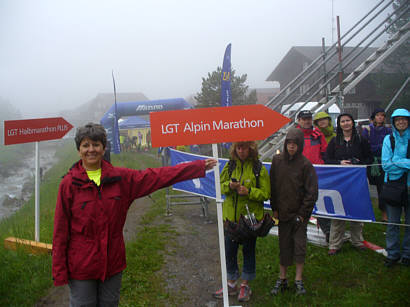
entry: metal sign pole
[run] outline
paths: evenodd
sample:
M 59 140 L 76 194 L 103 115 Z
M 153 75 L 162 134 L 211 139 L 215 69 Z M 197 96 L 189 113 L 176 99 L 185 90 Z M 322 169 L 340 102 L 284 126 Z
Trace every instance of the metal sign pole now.
M 40 174 L 39 168 L 40 170 L 39 149 L 39 142 L 35 142 L 35 241 L 39 242 L 40 240 L 40 203 L 39 205 L 40 197 L 40 193 L 39 189 L 40 183 L 39 172 Z
M 220 250 L 220 256 L 222 279 L 224 307 L 228 307 L 229 306 L 227 278 L 226 264 L 225 255 L 225 251 L 224 232 L 223 227 L 222 206 L 222 202 L 220 182 L 219 163 L 214 167 L 215 184 L 216 198 L 217 210 L 218 230 Z M 212 144 L 213 158 L 218 161 L 218 151 L 217 144 Z
M 217 209 L 218 231 L 220 250 L 220 257 L 222 278 L 223 296 L 224 307 L 229 307 L 228 287 L 227 280 L 227 275 L 225 253 L 225 245 L 223 224 L 223 220 L 222 205 L 223 201 L 221 195 L 220 179 L 219 166 L 219 162 L 214 168 L 215 183 L 216 199 Z M 212 144 L 213 158 L 218 161 L 218 149 L 217 144 Z M 231 307 L 240 307 L 240 305 L 236 306 Z

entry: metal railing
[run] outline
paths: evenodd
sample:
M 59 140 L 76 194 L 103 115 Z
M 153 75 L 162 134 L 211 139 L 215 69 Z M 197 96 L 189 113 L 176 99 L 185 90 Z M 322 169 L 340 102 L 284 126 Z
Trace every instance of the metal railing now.
M 396 34 L 361 63 L 339 84 L 335 85 L 335 80 L 340 71 L 339 67 L 341 66 L 343 71 L 365 52 L 369 50 L 370 46 L 379 38 L 388 31 L 390 27 L 396 24 L 403 16 L 409 12 L 409 5 L 410 1 L 407 1 L 393 11 L 385 18 L 375 26 L 370 28 L 371 23 L 384 12 L 389 8 L 393 1 L 388 1 L 382 0 L 340 38 L 343 42 L 342 49 L 350 42 L 360 34 L 367 32 L 361 40 L 344 55 L 342 63 L 339 63 L 336 58 L 338 52 L 337 43 L 332 45 L 323 52 L 309 65 L 280 91 L 277 96 L 272 99 L 265 105 L 277 111 L 279 106 L 286 105 L 282 112 L 284 114 L 292 108 L 298 102 L 304 102 L 289 116 L 293 122 L 298 112 L 304 108 L 308 102 L 314 100 L 320 102 L 312 110 L 312 112 L 318 112 L 327 109 L 343 96 L 343 93 L 347 93 L 351 90 L 371 71 L 378 65 L 399 46 L 409 38 L 409 23 L 402 27 Z M 272 136 L 261 143 L 260 150 L 262 159 L 268 158 L 282 145 L 286 131 L 293 125 L 287 125 Z M 326 64 L 333 60 L 337 62 L 327 71 L 323 71 Z M 326 89 L 333 84 L 334 87 L 331 91 L 332 96 L 328 97 Z M 303 86 L 306 90 L 297 96 L 296 92 Z M 392 21 L 391 16 L 396 16 Z M 351 36 L 348 35 L 353 32 Z

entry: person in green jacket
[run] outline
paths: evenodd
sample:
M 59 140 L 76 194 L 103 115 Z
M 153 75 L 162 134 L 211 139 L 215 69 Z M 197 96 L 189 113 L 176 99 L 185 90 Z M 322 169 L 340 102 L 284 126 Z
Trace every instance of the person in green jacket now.
M 325 136 L 325 138 L 328 145 L 332 138 L 336 136 L 336 134 L 333 127 L 331 117 L 325 112 L 318 112 L 314 117 L 314 124 L 317 128 L 321 130 L 321 131 Z
M 253 168 L 259 161 L 257 144 L 253 141 L 247 142 L 237 142 L 232 145 L 230 151 L 231 161 L 235 161 L 234 163 L 230 162 L 226 164 L 221 173 L 221 191 L 225 196 L 225 200 L 223 204 L 223 219 L 233 222 L 238 222 L 241 215 L 245 216 L 249 214 L 245 206 L 247 205 L 250 213 L 254 215 L 257 220 L 262 220 L 264 212 L 263 201 L 270 199 L 270 180 L 268 172 L 264 166 L 259 164 L 261 166 L 259 174 L 259 183 L 257 186 L 257 180 Z M 228 286 L 228 294 L 231 296 L 238 295 L 238 301 L 248 301 L 252 293 L 248 283 L 255 278 L 256 272 L 255 256 L 256 238 L 246 240 L 241 244 L 233 240 L 225 232 L 225 252 L 227 268 Z M 239 288 L 239 295 L 238 292 L 237 281 L 239 278 L 239 270 L 237 257 L 239 245 L 243 245 L 242 249 L 243 255 L 242 283 Z M 214 293 L 214 298 L 223 298 L 222 288 Z M 233 170 L 232 164 L 236 167 Z
M 332 124 L 332 120 L 330 116 L 325 112 L 318 112 L 314 117 L 314 125 L 324 134 L 327 144 L 336 136 L 333 125 Z M 320 228 L 323 232 L 325 235 L 327 244 L 329 242 L 330 232 L 331 220 L 326 218 L 321 217 L 323 218 L 317 218 L 317 222 Z

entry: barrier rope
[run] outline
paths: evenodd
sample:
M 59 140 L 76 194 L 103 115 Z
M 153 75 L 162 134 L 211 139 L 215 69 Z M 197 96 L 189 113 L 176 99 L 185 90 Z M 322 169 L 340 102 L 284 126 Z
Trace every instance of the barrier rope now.
M 371 221 L 364 221 L 356 220 L 345 218 L 334 217 L 321 215 L 311 215 L 317 218 L 321 218 L 338 220 L 355 222 L 370 223 L 388 225 L 395 225 L 399 226 L 410 227 L 410 224 L 392 223 L 387 222 Z

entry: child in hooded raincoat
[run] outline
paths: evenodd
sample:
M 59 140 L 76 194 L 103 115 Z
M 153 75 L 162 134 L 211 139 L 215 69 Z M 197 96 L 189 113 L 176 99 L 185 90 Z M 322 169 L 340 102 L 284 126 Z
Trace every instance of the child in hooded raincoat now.
M 304 145 L 304 136 L 302 131 L 297 128 L 291 128 L 287 134 L 284 145 L 284 151 L 280 154 L 273 157 L 270 171 L 271 189 L 271 196 L 270 203 L 274 218 L 279 218 L 279 224 L 280 274 L 271 292 L 272 295 L 277 295 L 288 288 L 287 276 L 287 268 L 295 262 L 296 263 L 295 286 L 297 295 L 302 295 L 306 293 L 303 282 L 302 277 L 306 253 L 307 225 L 316 201 L 318 198 L 318 181 L 315 169 L 309 160 L 302 154 Z

